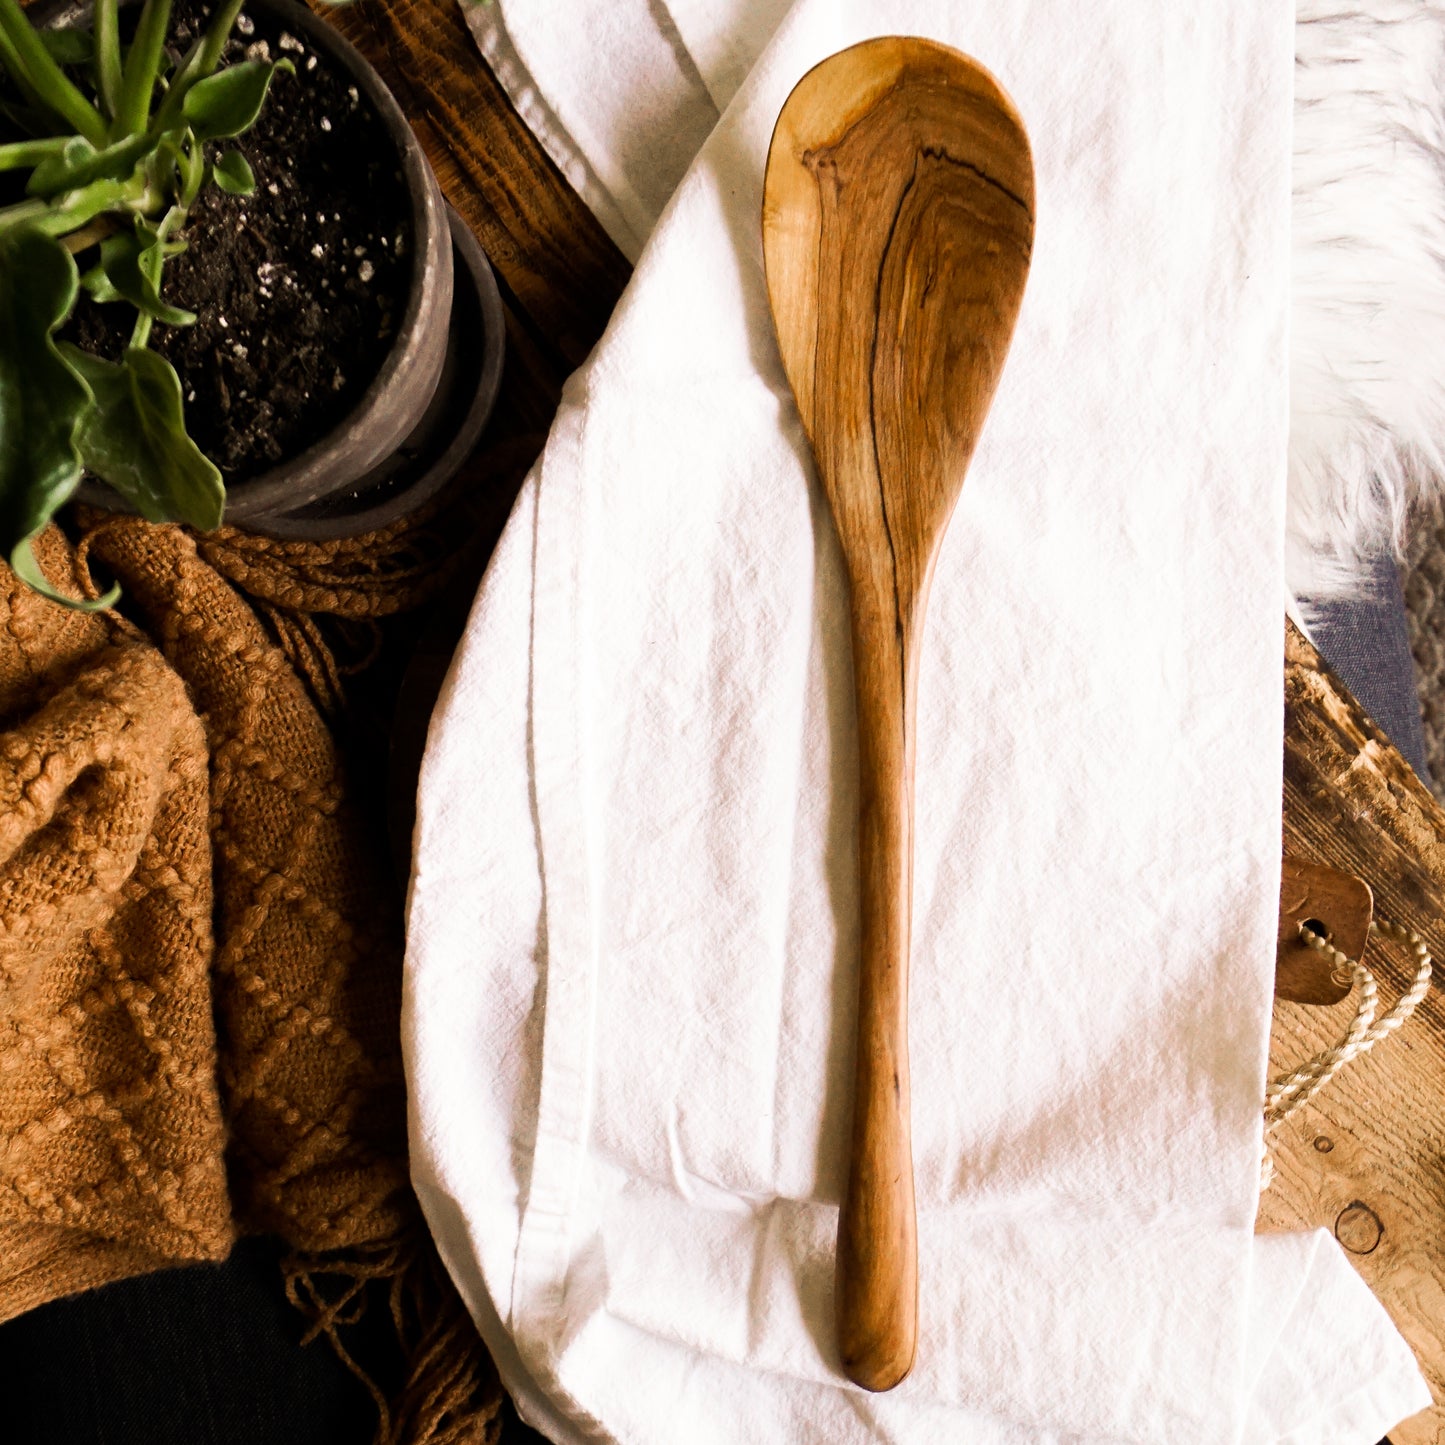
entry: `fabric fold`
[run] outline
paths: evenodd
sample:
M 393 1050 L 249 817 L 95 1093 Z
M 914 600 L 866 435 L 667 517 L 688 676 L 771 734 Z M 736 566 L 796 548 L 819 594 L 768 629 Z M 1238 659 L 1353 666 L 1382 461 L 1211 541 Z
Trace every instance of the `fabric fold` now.
M 223 1164 L 224 1130 L 214 1070 L 216 1044 L 208 972 L 212 945 L 209 903 L 208 768 L 204 734 L 181 681 L 151 646 L 102 618 L 65 613 L 6 573 L 0 613 L 0 1005 L 0 1320 L 54 1297 L 169 1265 L 224 1258 L 234 1235 Z M 70 587 L 67 550 L 52 531 L 36 544 L 43 565 Z
M 1316 1268 L 1316 1240 L 1261 1256 L 1254 1236 L 1279 868 L 1280 626 L 1286 448 L 1291 10 L 1238 3 L 1184 16 L 1138 5 L 1084 14 L 1068 0 L 947 7 L 911 0 L 857 6 L 794 5 L 666 206 L 602 343 L 568 387 L 552 435 L 495 556 L 433 723 L 420 789 L 409 917 L 406 1030 L 414 1180 L 441 1249 L 521 1405 L 560 1440 L 1328 1442 L 1427 1404 L 1387 1320 L 1366 1314 L 1359 1357 L 1343 1368 L 1302 1291 L 1359 1304 L 1355 1276 Z M 921 667 L 911 1040 L 922 1275 L 921 1342 L 915 1373 L 893 1394 L 870 1398 L 841 1383 L 832 1344 L 832 1243 L 843 1163 L 856 966 L 856 750 L 843 569 L 772 337 L 757 231 L 771 123 L 796 79 L 832 50 L 882 32 L 927 34 L 977 56 L 1009 90 L 1033 137 L 1038 192 L 1037 248 L 1014 347 L 938 565 Z M 1260 1339 L 1289 1352 L 1267 1409 L 1253 1351 Z

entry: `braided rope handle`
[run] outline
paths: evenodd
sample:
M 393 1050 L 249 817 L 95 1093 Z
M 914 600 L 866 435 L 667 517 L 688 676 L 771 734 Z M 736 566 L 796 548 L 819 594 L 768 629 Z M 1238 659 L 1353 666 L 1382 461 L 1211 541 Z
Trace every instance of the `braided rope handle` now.
M 1332 976 L 1341 983 L 1348 977 L 1359 994 L 1355 1014 L 1343 1038 L 1291 1071 L 1267 1084 L 1264 1109 L 1265 1141 L 1261 1169 L 1261 1190 L 1268 1188 L 1274 1177 L 1274 1166 L 1268 1152 L 1268 1134 L 1306 1105 L 1347 1064 L 1364 1054 L 1406 1022 L 1428 990 L 1432 972 L 1432 958 L 1422 938 L 1412 930 L 1378 919 L 1370 924 L 1370 937 L 1380 934 L 1406 945 L 1417 958 L 1417 972 L 1409 989 L 1377 1023 L 1378 987 L 1374 976 L 1361 960 L 1355 960 L 1302 924 L 1299 931 L 1302 942 L 1335 961 Z

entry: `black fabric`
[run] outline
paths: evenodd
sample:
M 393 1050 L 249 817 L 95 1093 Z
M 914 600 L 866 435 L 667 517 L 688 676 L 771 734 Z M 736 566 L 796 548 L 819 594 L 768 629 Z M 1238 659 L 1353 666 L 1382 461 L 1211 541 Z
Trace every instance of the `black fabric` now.
M 1344 603 L 1313 604 L 1310 631 L 1321 655 L 1424 781 L 1429 781 L 1413 659 L 1410 651 L 1402 589 L 1392 560 L 1382 557 L 1371 567 L 1369 597 Z
M 322 1339 L 300 1348 L 303 1319 L 285 1299 L 277 1245 L 254 1239 L 240 1244 L 224 1264 L 160 1272 L 52 1303 L 0 1326 L 0 1437 L 9 1445 L 298 1445 L 368 1445 L 377 1427 L 377 1413 L 370 1396 Z

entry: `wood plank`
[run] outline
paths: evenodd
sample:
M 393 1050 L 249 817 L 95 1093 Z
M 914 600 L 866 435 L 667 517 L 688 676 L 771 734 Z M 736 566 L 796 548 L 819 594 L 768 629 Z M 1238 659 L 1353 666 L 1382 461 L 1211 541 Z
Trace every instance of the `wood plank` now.
M 554 386 L 583 361 L 597 340 L 630 274 L 630 266 L 518 116 L 506 94 L 480 56 L 456 0 L 367 0 L 351 6 L 328 6 L 317 0 L 316 7 L 369 58 L 393 91 L 421 139 L 444 193 L 480 238 L 503 287 L 539 352 L 552 360 Z
M 1262 1230 L 1330 1228 L 1413 1347 L 1436 1396 L 1437 1406 L 1390 1432 L 1395 1445 L 1445 1445 L 1445 1249 L 1445 995 L 1436 987 L 1401 1032 L 1349 1067 L 1275 1136 L 1276 1181 L 1262 1196 L 1259 1223 Z M 1299 633 L 1290 627 L 1286 641 L 1286 722 L 1284 784 L 1284 840 L 1287 853 L 1362 876 L 1374 890 L 1377 916 L 1414 928 L 1438 957 L 1445 957 L 1445 811 Z M 1271 1072 L 1282 1072 L 1339 1039 L 1352 1013 L 1351 999 L 1328 1009 L 1277 1001 L 1271 1053 Z M 1414 967 L 1404 950 L 1375 942 L 1365 959 L 1380 982 L 1383 1009 L 1409 987 Z

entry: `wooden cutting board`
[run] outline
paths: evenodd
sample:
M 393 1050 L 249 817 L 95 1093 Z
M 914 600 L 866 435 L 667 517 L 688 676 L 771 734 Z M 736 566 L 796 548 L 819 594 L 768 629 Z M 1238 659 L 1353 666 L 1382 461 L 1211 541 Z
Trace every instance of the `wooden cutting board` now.
M 564 381 L 597 339 L 629 275 L 628 265 L 525 127 L 476 50 L 455 0 L 363 0 L 352 8 L 320 9 L 376 63 L 419 132 L 446 194 L 479 235 L 499 276 L 508 306 L 508 354 L 497 420 L 472 467 L 481 527 L 498 529 L 520 476 L 516 438 L 545 431 Z M 1261 1200 L 1260 1229 L 1323 1227 L 1333 1230 L 1413 1346 L 1440 1400 L 1445 1400 L 1445 995 L 1436 990 L 1401 1034 L 1350 1068 L 1276 1137 L 1276 1182 Z M 1438 957 L 1445 954 L 1445 813 L 1297 632 L 1285 640 L 1284 851 L 1365 877 L 1375 890 L 1377 913 L 1420 931 Z M 1275 1011 L 1274 1056 L 1279 1071 L 1337 1038 L 1348 1003 L 1329 1010 L 1281 1002 Z M 1445 1445 L 1445 1409 L 1438 1406 L 1391 1433 L 1396 1445 Z M 1408 984 L 1408 969 L 1402 955 L 1371 949 L 1385 1006 Z M 435 681 L 439 685 L 450 645 L 441 628 L 433 631 Z M 408 704 L 416 737 L 430 701 L 423 696 Z M 454 635 L 465 613 L 459 601 Z

